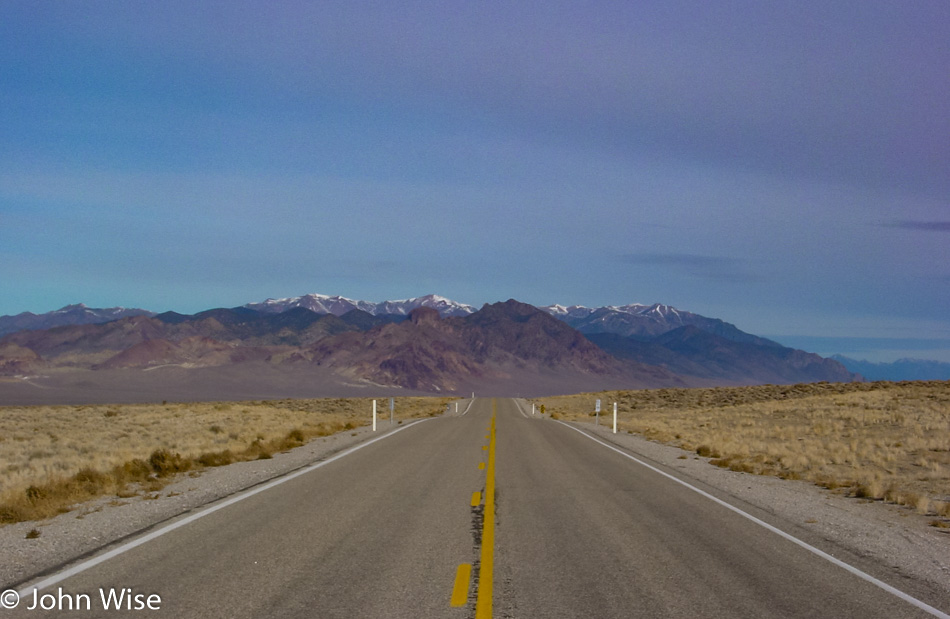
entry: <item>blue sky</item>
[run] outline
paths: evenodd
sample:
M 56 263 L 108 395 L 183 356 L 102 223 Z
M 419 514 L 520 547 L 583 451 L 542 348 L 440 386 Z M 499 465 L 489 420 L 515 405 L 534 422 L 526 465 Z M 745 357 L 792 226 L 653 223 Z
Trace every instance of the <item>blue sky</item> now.
M 726 320 L 757 334 L 929 341 L 926 357 L 950 357 L 950 5 L 946 2 L 573 2 L 521 3 L 499 2 L 6 2 L 0 9 L 0 314 L 48 311 L 72 302 L 186 312 L 313 292 L 377 301 L 435 293 L 476 305 L 513 297 L 529 303 L 593 305 L 660 302 Z

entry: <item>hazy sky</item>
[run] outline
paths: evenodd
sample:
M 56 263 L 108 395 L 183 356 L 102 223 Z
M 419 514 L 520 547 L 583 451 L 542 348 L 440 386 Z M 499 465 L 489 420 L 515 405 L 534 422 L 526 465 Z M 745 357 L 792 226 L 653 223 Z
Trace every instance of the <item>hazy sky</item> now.
M 525 302 L 593 305 L 660 302 L 729 321 L 752 333 L 950 340 L 950 4 L 946 0 L 746 2 L 366 2 L 4 1 L 0 5 L 0 314 L 48 311 L 73 302 L 185 312 L 313 292 L 377 301 L 435 293 L 476 305 L 514 297 Z

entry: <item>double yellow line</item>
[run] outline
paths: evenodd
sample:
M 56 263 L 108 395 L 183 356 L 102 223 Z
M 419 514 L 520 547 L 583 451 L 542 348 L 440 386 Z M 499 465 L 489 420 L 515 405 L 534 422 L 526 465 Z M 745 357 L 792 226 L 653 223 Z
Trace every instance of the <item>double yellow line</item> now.
M 495 422 L 498 404 L 493 399 L 492 403 L 493 409 L 488 438 L 489 439 L 487 465 L 480 463 L 479 468 L 486 469 L 486 483 L 484 497 L 485 505 L 483 513 L 483 522 L 480 553 L 479 582 L 475 608 L 475 619 L 490 619 L 492 615 L 493 563 L 495 507 Z M 472 565 L 465 563 L 458 566 L 451 602 L 452 607 L 463 607 L 467 602 Z M 472 496 L 471 507 L 477 507 L 481 502 L 481 493 L 475 492 Z
M 476 619 L 491 619 L 492 613 L 493 560 L 495 510 L 495 455 L 496 433 L 495 424 L 497 408 L 495 399 L 493 401 L 493 411 L 490 428 L 488 456 L 486 471 L 485 504 L 483 522 L 479 576 L 479 584 L 476 602 Z

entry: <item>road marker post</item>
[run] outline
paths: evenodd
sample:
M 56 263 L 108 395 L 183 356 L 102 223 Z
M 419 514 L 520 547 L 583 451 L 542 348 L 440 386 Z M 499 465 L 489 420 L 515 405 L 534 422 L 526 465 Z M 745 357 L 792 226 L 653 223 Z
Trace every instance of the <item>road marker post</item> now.
M 599 425 L 599 413 L 601 409 L 601 401 L 600 399 L 596 399 L 595 404 L 595 425 Z
M 613 433 L 616 434 L 617 432 L 617 406 L 618 406 L 617 402 L 613 402 Z
M 391 425 L 394 425 L 394 399 L 392 396 L 390 399 L 390 419 Z
M 377 404 L 376 400 L 373 400 L 372 405 L 372 429 L 375 433 L 377 429 Z

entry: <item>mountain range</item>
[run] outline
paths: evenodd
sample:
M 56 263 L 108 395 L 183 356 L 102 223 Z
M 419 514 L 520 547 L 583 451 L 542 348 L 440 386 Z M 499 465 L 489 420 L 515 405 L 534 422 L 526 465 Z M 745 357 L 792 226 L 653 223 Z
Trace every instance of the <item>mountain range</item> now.
M 868 380 L 876 381 L 885 380 L 889 381 L 930 380 L 943 381 L 950 380 L 950 363 L 932 360 L 904 358 L 889 363 L 858 360 L 839 355 L 831 355 L 830 359 L 839 362 L 852 372 L 859 373 Z
M 121 397 L 176 391 L 172 397 L 224 397 L 199 388 L 199 384 L 217 385 L 231 397 L 275 395 L 332 395 L 346 389 L 455 393 L 487 389 L 499 393 L 560 393 L 599 389 L 855 380 L 860 378 L 835 361 L 786 347 L 742 331 L 728 323 L 659 304 L 591 308 L 555 305 L 539 308 L 512 300 L 476 308 L 434 295 L 378 304 L 322 295 L 308 295 L 188 314 L 121 309 L 97 310 L 76 305 L 39 317 L 62 322 L 73 315 L 75 323 L 43 328 L 24 328 L 0 338 L 0 376 L 21 377 L 0 382 L 0 402 L 58 393 L 68 399 L 70 389 Z M 42 319 L 19 322 L 42 326 Z
M 317 294 L 309 294 L 304 296 L 278 299 L 268 299 L 262 302 L 245 304 L 243 307 L 270 314 L 284 312 L 290 309 L 301 307 L 317 313 L 341 316 L 353 310 L 359 310 L 374 315 L 383 315 L 406 316 L 413 310 L 420 307 L 425 307 L 437 310 L 441 316 L 465 316 L 476 312 L 475 307 L 453 301 L 444 297 L 432 294 L 414 298 L 376 303 L 358 300 L 354 300 L 339 296 L 329 296 Z
M 156 313 L 145 310 L 117 307 L 101 309 L 90 308 L 83 304 L 67 305 L 59 310 L 37 315 L 30 312 L 25 312 L 11 316 L 0 316 L 0 336 L 24 330 L 40 330 L 59 326 L 83 324 L 97 324 L 131 316 L 144 315 L 152 315 Z

